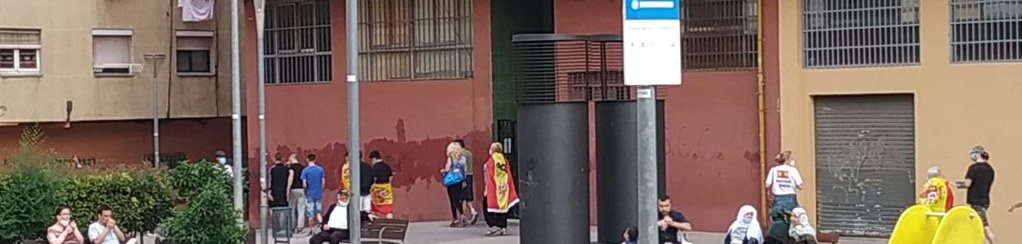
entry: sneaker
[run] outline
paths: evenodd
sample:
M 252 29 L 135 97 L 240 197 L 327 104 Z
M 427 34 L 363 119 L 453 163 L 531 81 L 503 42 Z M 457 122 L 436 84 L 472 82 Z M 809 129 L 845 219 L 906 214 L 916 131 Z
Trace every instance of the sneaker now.
M 475 225 L 478 221 L 479 220 L 479 216 L 478 212 L 476 212 L 473 208 L 472 213 L 472 215 L 470 223 L 471 225 Z
M 492 227 L 486 232 L 485 236 L 489 237 L 496 236 L 500 230 L 498 228 Z
M 498 235 L 501 236 L 507 235 L 508 232 L 506 228 L 503 228 L 499 230 Z

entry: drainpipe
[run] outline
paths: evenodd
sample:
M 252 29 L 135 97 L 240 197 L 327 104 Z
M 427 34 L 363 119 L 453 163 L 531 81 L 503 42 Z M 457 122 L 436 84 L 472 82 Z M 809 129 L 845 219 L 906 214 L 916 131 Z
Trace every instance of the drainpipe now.
M 763 7 L 763 0 L 757 0 L 757 61 L 757 94 L 758 108 L 757 112 L 758 118 L 758 138 L 759 142 L 760 176 L 760 184 L 761 212 L 760 216 L 762 219 L 761 223 L 766 223 L 770 212 L 767 212 L 767 196 L 765 179 L 766 175 L 766 149 L 765 126 L 765 84 L 763 62 L 763 18 L 764 14 Z

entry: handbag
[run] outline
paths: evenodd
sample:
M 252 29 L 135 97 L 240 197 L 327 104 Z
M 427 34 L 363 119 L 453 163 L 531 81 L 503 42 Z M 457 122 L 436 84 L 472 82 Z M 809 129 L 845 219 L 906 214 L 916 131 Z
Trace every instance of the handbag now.
M 451 170 L 443 174 L 443 184 L 448 187 L 460 184 L 464 181 L 465 177 L 464 172 L 464 164 L 452 162 Z

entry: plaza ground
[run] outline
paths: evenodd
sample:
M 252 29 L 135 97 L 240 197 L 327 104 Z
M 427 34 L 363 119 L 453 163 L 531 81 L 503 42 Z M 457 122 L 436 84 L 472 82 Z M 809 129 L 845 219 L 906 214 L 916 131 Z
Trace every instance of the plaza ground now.
M 447 226 L 449 222 L 418 222 L 410 224 L 407 238 L 404 244 L 476 244 L 480 243 L 493 244 L 519 244 L 518 221 L 512 220 L 509 227 L 509 235 L 498 237 L 484 237 L 487 228 L 483 222 L 471 227 L 454 229 Z M 694 232 L 687 235 L 692 242 L 696 244 L 714 244 L 722 242 L 724 234 L 720 233 L 714 233 Z M 842 238 L 840 244 L 885 244 L 888 240 L 876 239 L 852 238 Z M 292 239 L 290 243 L 295 244 L 308 244 L 308 236 Z M 592 240 L 596 238 L 596 229 L 594 226 L 591 231 Z

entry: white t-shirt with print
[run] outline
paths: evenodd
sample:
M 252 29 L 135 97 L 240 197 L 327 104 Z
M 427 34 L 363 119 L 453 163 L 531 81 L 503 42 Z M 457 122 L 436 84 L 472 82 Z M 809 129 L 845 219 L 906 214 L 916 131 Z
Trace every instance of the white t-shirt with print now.
M 789 165 L 779 165 L 771 169 L 766 180 L 766 184 L 771 185 L 771 188 L 774 195 L 791 195 L 797 193 L 797 186 L 800 186 L 803 182 L 799 172 L 796 168 Z

